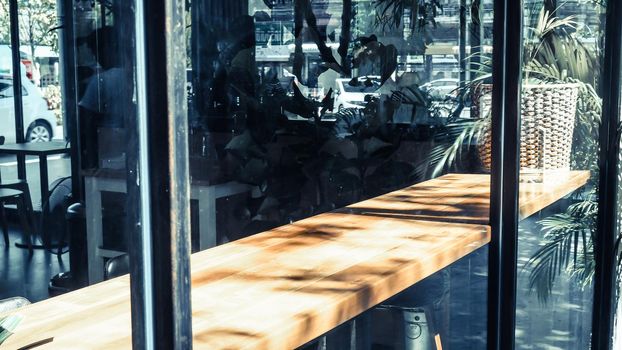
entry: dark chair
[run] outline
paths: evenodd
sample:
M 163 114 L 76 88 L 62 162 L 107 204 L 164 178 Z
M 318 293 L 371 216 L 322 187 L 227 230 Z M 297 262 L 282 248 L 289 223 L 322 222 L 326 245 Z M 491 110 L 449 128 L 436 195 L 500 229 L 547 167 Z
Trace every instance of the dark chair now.
M 17 309 L 26 305 L 30 304 L 30 301 L 28 299 L 21 297 L 11 297 L 13 298 L 9 298 L 0 300 L 0 313 L 2 313 Z
M 20 221 L 23 213 L 26 217 L 29 228 L 32 228 L 33 221 L 33 209 L 28 182 L 24 180 L 18 180 L 6 182 L 3 182 L 0 174 L 0 189 L 10 189 L 20 191 L 19 198 L 15 200 L 8 199 L 3 202 L 0 211 L 0 223 L 4 231 L 4 237 L 8 247 L 8 233 L 7 229 L 8 225 L 4 211 L 4 204 L 18 204 L 15 202 L 19 201 L 23 204 L 19 210 Z M 27 241 L 31 243 L 32 239 L 32 233 L 29 229 Z M 5 137 L 0 135 L 0 145 L 5 144 Z
M 105 280 L 110 279 L 121 276 L 125 274 L 129 273 L 129 254 L 125 254 L 112 258 L 107 261 L 105 265 Z
M 5 208 L 5 203 L 14 203 L 16 204 L 23 235 L 29 250 L 32 254 L 33 247 L 32 246 L 32 235 L 28 221 L 26 205 L 25 206 L 23 192 L 18 190 L 7 188 L 0 188 L 0 221 L 3 231 L 6 248 L 8 249 L 9 245 L 9 237 L 8 222 L 6 217 Z

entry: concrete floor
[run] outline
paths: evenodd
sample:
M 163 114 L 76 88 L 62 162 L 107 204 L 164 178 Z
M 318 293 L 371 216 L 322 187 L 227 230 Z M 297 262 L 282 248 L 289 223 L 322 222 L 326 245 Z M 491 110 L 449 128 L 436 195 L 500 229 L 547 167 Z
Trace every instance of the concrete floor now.
M 14 242 L 21 240 L 21 232 L 18 227 L 10 226 L 10 246 L 5 248 L 3 240 L 0 244 L 0 299 L 16 296 L 22 296 L 34 302 L 46 299 L 49 297 L 47 286 L 50 278 L 56 274 L 67 270 L 69 265 L 69 254 L 64 254 L 59 258 L 45 250 L 35 250 L 31 256 L 26 249 L 21 249 L 14 246 Z

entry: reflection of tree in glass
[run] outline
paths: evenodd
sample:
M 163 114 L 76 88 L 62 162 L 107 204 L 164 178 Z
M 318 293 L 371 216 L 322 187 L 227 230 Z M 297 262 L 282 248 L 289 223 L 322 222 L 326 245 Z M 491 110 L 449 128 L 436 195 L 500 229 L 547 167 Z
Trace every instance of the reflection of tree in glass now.
M 404 17 L 405 13 L 409 13 L 410 19 L 411 27 L 420 29 L 431 23 L 435 28 L 437 24 L 435 18 L 443 8 L 439 0 L 375 0 L 378 11 L 376 19 L 377 23 L 384 28 L 399 27 Z
M 368 38 L 364 37 L 358 38 L 354 51 L 354 55 L 353 66 L 358 69 L 358 76 L 365 76 L 376 75 L 381 77 L 381 83 L 384 83 L 395 71 L 397 67 L 397 50 L 395 46 L 391 44 L 386 46 L 377 40 L 376 35 L 372 35 Z
M 251 220 L 245 233 L 254 233 L 258 229 L 264 229 L 346 205 L 387 191 L 408 185 L 414 181 L 413 163 L 394 157 L 400 146 L 403 131 L 387 123 L 384 102 L 371 97 L 365 109 L 345 109 L 334 115 L 336 121 L 330 126 L 321 123 L 316 118 L 314 124 L 289 124 L 278 108 L 260 109 L 248 113 L 256 113 L 256 122 L 240 135 L 236 135 L 226 146 L 230 174 L 238 181 L 258 186 L 262 194 L 254 196 L 254 205 L 245 204 L 244 212 Z M 283 110 L 300 103 L 299 109 L 308 108 L 308 113 L 322 102 L 305 101 L 303 96 L 290 98 L 274 83 L 262 88 L 261 100 L 273 106 L 280 105 Z M 251 106 L 259 104 L 247 103 Z
M 342 67 L 337 61 L 333 55 L 332 51 L 326 44 L 323 39 L 317 24 L 317 20 L 312 8 L 310 0 L 294 0 L 294 22 L 295 49 L 293 74 L 300 80 L 302 80 L 302 65 L 304 58 L 302 54 L 302 43 L 303 21 L 306 21 L 310 36 L 316 45 L 320 53 L 320 56 L 326 68 L 332 69 L 339 73 L 345 73 Z
M 19 0 L 18 4 L 19 26 L 20 40 L 29 46 L 33 55 L 35 46 L 44 45 L 56 48 L 58 43 L 56 32 L 51 30 L 56 26 L 56 0 Z M 9 19 L 9 6 L 8 1 L 0 1 L 0 41 L 7 43 L 10 42 Z

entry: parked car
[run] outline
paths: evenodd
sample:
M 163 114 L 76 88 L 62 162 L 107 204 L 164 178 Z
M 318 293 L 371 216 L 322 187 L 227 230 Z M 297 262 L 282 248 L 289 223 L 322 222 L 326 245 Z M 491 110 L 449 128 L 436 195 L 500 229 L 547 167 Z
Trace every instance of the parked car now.
M 335 103 L 334 104 L 337 109 L 340 110 L 344 108 L 364 108 L 367 102 L 366 100 L 366 96 L 379 96 L 378 90 L 382 84 L 379 76 L 365 76 L 361 77 L 348 79 L 336 79 Z
M 420 86 L 421 89 L 429 94 L 430 98 L 438 100 L 442 100 L 456 93 L 459 86 L 459 79 L 445 78 L 431 81 Z
M 22 81 L 22 97 L 25 137 L 26 141 L 31 142 L 41 142 L 50 141 L 53 137 L 53 127 L 56 123 L 56 119 L 53 112 L 37 87 L 28 79 L 23 74 Z M 0 135 L 5 136 L 7 144 L 16 142 L 15 131 L 15 117 L 13 93 L 13 79 L 4 75 L 0 75 L 0 118 L 4 118 L 0 125 Z

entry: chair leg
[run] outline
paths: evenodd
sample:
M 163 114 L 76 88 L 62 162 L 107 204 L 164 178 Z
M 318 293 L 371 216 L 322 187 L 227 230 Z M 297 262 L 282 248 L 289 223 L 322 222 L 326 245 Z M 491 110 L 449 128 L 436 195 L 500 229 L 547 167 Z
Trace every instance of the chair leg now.
M 9 249 L 9 237 L 8 224 L 7 220 L 4 206 L 4 202 L 0 202 L 0 223 L 3 231 L 5 244 L 5 249 Z
M 17 209 L 19 217 L 23 232 L 23 236 L 27 243 L 29 251 L 32 255 L 33 252 L 32 238 L 32 232 L 29 225 L 27 211 L 27 207 L 22 196 L 18 196 L 16 199 Z

